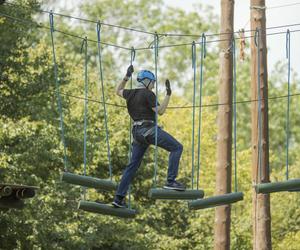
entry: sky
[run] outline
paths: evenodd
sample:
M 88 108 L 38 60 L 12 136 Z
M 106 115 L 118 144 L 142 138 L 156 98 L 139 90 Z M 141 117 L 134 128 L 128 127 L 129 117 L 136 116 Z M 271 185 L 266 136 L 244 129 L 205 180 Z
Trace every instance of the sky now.
M 300 24 L 300 4 L 300 0 L 266 0 L 266 17 L 267 27 L 271 27 L 289 24 Z M 286 35 L 284 34 L 279 35 L 269 36 L 267 40 L 268 52 L 268 66 L 269 70 L 273 69 L 276 62 L 281 61 L 287 62 L 285 46 L 286 46 Z M 250 0 L 235 0 L 235 9 L 234 26 L 236 31 L 242 28 L 246 30 L 250 28 Z M 204 5 L 210 5 L 214 7 L 214 12 L 220 17 L 220 4 L 221 0 L 163 0 L 167 5 L 181 8 L 187 11 L 193 10 L 193 4 L 200 3 Z M 296 71 L 300 72 L 300 32 L 291 33 L 291 67 Z M 285 32 L 288 28 L 284 28 L 272 30 L 271 32 Z M 295 30 L 300 30 L 300 25 L 299 26 L 289 27 L 290 31 Z

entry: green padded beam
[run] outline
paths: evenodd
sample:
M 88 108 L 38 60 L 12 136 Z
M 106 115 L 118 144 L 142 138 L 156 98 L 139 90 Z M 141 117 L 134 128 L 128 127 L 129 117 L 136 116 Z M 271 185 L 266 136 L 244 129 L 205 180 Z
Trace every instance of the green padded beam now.
M 192 201 L 188 203 L 188 205 L 189 209 L 193 209 L 196 210 L 201 209 L 210 208 L 218 206 L 230 204 L 238 201 L 243 200 L 243 193 L 241 192 L 235 192 L 233 193 L 228 193 L 223 195 L 219 195 L 203 199 Z
M 20 209 L 24 208 L 25 205 L 23 201 L 18 199 L 16 199 L 12 197 L 2 197 L 0 200 L 0 208 L 3 209 L 8 209 L 12 208 L 16 209 Z
M 112 206 L 106 204 L 102 204 L 97 202 L 81 201 L 80 201 L 78 205 L 78 209 L 85 210 L 83 211 L 98 213 L 106 215 L 110 215 L 125 218 L 134 218 L 136 214 L 136 210 L 125 208 L 116 208 Z
M 291 179 L 289 180 L 280 182 L 266 183 L 257 184 L 255 187 L 256 192 L 258 193 L 262 193 L 264 194 L 276 192 L 291 191 L 300 191 L 300 179 Z
M 202 198 L 204 195 L 204 191 L 202 190 L 190 190 L 180 191 L 165 189 L 156 189 L 152 188 L 154 189 L 150 189 L 148 194 L 149 198 L 156 199 L 176 200 L 196 200 L 194 199 Z
M 79 175 L 67 172 L 63 172 L 61 176 L 61 180 L 70 184 L 77 185 L 90 188 L 93 188 L 106 191 L 111 191 L 116 190 L 117 186 L 118 185 L 114 182 L 110 180 L 108 180 L 100 179 L 88 176 Z

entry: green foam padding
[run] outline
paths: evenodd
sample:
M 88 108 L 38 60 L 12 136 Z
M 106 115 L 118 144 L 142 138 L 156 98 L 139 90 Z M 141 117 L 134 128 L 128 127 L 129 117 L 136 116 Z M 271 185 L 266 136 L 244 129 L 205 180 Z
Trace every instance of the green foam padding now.
M 93 188 L 106 191 L 111 191 L 116 190 L 117 186 L 117 185 L 114 181 L 108 180 L 100 179 L 93 177 L 81 175 L 79 175 L 67 172 L 63 172 L 61 176 L 61 180 L 70 184 L 77 185 L 90 188 Z
M 78 209 L 84 210 L 84 211 L 102 214 L 106 215 L 110 215 L 119 217 L 124 218 L 134 218 L 136 215 L 136 210 L 125 208 L 116 208 L 110 205 L 100 203 L 96 202 L 84 201 L 80 201 L 78 205 Z
M 265 183 L 257 184 L 255 187 L 256 192 L 259 193 L 265 194 L 277 192 L 292 191 L 297 192 L 295 191 L 300 191 L 300 179 L 290 179 L 290 180 L 279 182 Z
M 11 208 L 16 209 L 20 209 L 24 208 L 25 205 L 23 201 L 18 199 L 16 199 L 13 197 L 2 197 L 0 200 L 0 208 L 3 209 L 9 209 Z
M 201 209 L 210 208 L 218 206 L 230 204 L 235 202 L 243 200 L 243 193 L 241 192 L 235 192 L 233 193 L 229 193 L 221 195 L 214 196 L 206 198 L 193 201 L 189 202 L 188 205 L 189 209 L 195 209 L 193 210 Z
M 190 190 L 180 191 L 165 189 L 156 189 L 152 188 L 154 189 L 150 189 L 148 194 L 149 198 L 156 199 L 176 200 L 192 200 L 196 199 L 201 198 L 204 196 L 204 191 L 202 190 Z

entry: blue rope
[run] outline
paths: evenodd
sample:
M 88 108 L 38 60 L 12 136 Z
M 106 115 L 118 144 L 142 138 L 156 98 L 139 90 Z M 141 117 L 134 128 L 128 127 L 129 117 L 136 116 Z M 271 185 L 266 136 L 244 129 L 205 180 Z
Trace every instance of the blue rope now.
M 203 32 L 201 39 L 201 45 L 200 72 L 200 77 L 199 96 L 199 111 L 198 118 L 199 116 L 198 127 L 198 149 L 197 168 L 197 191 L 199 188 L 200 171 L 201 159 L 201 137 L 202 117 L 202 102 L 203 76 L 203 70 L 204 60 L 206 57 L 206 37 L 204 33 Z
M 232 44 L 232 48 L 233 64 L 233 106 L 234 124 L 234 174 L 235 178 L 234 181 L 235 182 L 234 189 L 236 193 L 238 189 L 237 186 L 237 145 L 236 141 L 237 135 L 237 120 L 236 101 L 236 47 L 235 38 L 233 34 Z
M 131 131 L 132 124 L 132 120 L 130 117 L 129 132 L 129 147 L 128 162 L 130 163 L 132 152 L 132 129 Z M 132 65 L 134 60 L 135 60 L 135 56 L 136 52 L 134 48 L 132 46 L 131 53 L 130 65 Z M 128 204 L 129 210 L 131 207 L 131 185 L 129 186 L 128 195 Z M 132 84 L 133 82 L 132 77 L 131 75 L 130 82 L 130 89 L 132 89 Z
M 158 149 L 157 145 L 158 135 L 158 73 L 158 52 L 159 38 L 157 33 L 155 33 L 154 38 L 154 52 L 155 70 L 156 81 L 155 88 L 156 99 L 155 118 L 155 156 L 154 175 L 154 188 L 156 188 L 157 178 L 157 165 Z
M 132 129 L 131 131 L 132 124 L 132 120 L 130 117 L 129 131 L 129 135 L 130 133 L 129 138 L 130 142 L 129 147 L 129 154 L 128 159 L 129 157 L 129 162 L 130 162 L 132 150 Z M 131 53 L 130 65 L 132 65 L 134 60 L 135 60 L 135 56 L 136 52 L 134 48 L 134 47 L 131 48 L 131 51 L 130 55 Z M 133 80 L 131 75 L 130 82 L 130 90 L 131 88 L 132 90 Z
M 58 109 L 60 117 L 60 122 L 59 120 L 60 125 L 61 137 L 61 142 L 63 143 L 64 149 L 64 170 L 65 172 L 68 170 L 67 161 L 66 146 L 64 132 L 64 119 L 62 109 L 62 104 L 60 92 L 60 85 L 58 77 L 58 68 L 56 60 L 55 48 L 54 43 L 54 34 L 53 34 L 55 30 L 54 27 L 54 23 L 53 14 L 51 10 L 49 14 L 50 29 L 51 39 L 52 49 L 53 59 L 54 73 L 56 88 L 57 101 Z
M 88 73 L 87 64 L 88 60 L 87 53 L 87 37 L 85 37 L 82 44 L 81 51 L 82 52 L 84 46 L 85 57 L 84 82 L 85 99 L 84 104 L 84 175 L 86 175 L 87 162 L 86 160 L 87 142 L 87 121 L 88 103 Z M 83 197 L 85 201 L 86 199 L 86 189 L 84 186 L 83 191 Z
M 259 131 L 258 140 L 258 155 L 259 175 L 259 180 L 261 183 L 262 169 L 262 165 L 261 167 L 262 161 L 262 137 L 262 126 L 261 107 L 261 97 L 260 90 L 261 86 L 260 79 L 260 30 L 257 28 L 256 28 L 254 40 L 257 48 L 257 75 L 258 91 L 257 89 L 258 97 L 258 127 Z
M 196 90 L 196 46 L 195 41 L 193 41 L 192 46 L 192 59 L 193 77 L 193 103 L 192 122 L 192 178 L 192 190 L 194 187 L 194 157 L 195 151 L 194 153 L 195 129 L 195 108 Z
M 287 105 L 286 124 L 286 178 L 288 181 L 289 177 L 289 140 L 290 132 L 289 123 L 290 117 L 289 119 L 290 111 L 290 70 L 290 32 L 288 28 L 286 35 L 286 57 L 288 60 L 288 92 Z
M 87 70 L 88 72 L 87 65 L 87 37 L 84 38 L 81 51 L 82 50 L 84 45 L 85 58 L 85 62 L 84 79 L 85 100 L 84 103 L 84 175 L 86 175 L 86 162 L 87 136 L 87 121 L 88 103 L 88 79 Z
M 109 170 L 110 180 L 112 180 L 112 173 L 111 156 L 109 138 L 108 123 L 105 98 L 104 90 L 104 86 L 103 73 L 102 64 L 101 45 L 101 25 L 99 20 L 97 23 L 97 29 L 98 53 L 99 67 L 100 75 L 101 87 L 102 99 L 104 111 L 105 127 L 106 135 L 107 153 L 109 164 Z

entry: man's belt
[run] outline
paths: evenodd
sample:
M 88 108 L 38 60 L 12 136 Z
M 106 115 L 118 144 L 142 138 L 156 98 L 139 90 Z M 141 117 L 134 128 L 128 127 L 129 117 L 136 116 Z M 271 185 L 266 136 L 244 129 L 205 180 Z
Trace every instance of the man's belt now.
M 144 124 L 145 123 L 156 123 L 152 120 L 137 120 L 139 121 L 134 121 L 133 124 L 133 126 L 139 126 Z

